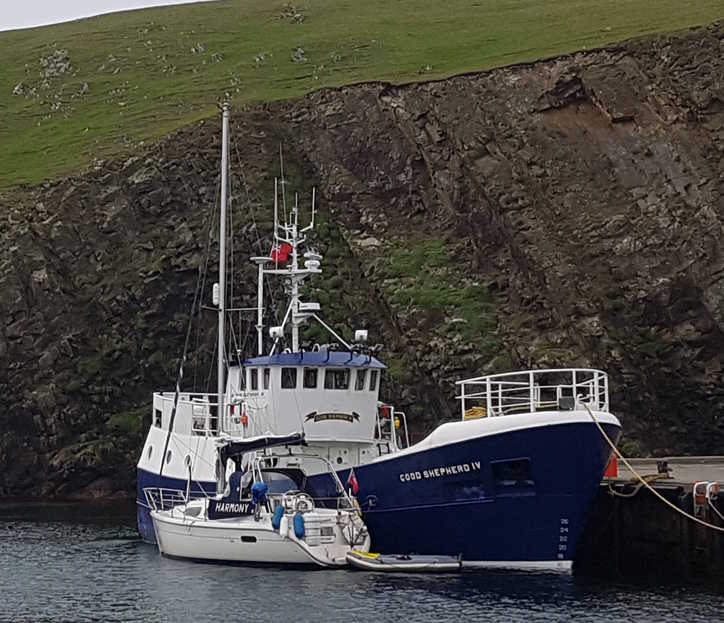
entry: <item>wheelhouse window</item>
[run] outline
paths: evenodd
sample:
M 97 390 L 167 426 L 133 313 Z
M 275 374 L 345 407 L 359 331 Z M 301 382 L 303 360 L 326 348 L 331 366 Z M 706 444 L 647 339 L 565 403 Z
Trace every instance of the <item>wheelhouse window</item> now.
M 295 389 L 297 386 L 297 368 L 281 368 L 281 388 L 286 389 Z
M 303 373 L 303 388 L 315 389 L 317 386 L 317 382 L 318 372 L 317 368 L 304 368 Z
M 358 391 L 364 390 L 367 370 L 365 369 L 359 369 L 356 371 L 355 390 Z
M 350 370 L 347 368 L 343 369 L 329 369 L 325 370 L 325 378 L 324 385 L 325 389 L 330 389 L 345 390 L 349 388 Z
M 378 371 L 376 370 L 371 370 L 370 373 L 370 381 L 369 390 L 371 391 L 375 391 L 377 385 Z
M 250 389 L 256 391 L 254 390 L 258 390 L 258 369 L 254 368 L 253 367 L 250 371 Z
M 269 389 L 270 381 L 270 368 L 264 368 L 263 371 L 263 387 L 264 391 Z

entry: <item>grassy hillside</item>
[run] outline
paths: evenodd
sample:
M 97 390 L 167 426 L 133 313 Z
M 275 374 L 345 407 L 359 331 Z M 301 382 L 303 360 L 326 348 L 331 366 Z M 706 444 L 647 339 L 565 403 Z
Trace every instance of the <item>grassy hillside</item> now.
M 649 33 L 680 29 L 724 18 L 724 4 L 719 0 L 597 0 L 364 0 L 295 0 L 296 8 L 279 0 L 237 0 L 121 13 L 54 26 L 0 34 L 3 57 L 0 75 L 0 188 L 65 174 L 102 157 L 132 152 L 138 144 L 213 113 L 216 102 L 228 91 L 236 105 L 297 96 L 318 88 L 371 80 L 402 82 L 441 77 L 589 48 Z

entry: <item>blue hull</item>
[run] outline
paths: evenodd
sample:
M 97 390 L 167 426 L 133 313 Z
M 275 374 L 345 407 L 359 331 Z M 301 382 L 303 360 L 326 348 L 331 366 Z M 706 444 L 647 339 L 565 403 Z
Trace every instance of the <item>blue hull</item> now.
M 365 511 L 365 521 L 370 531 L 374 549 L 383 552 L 461 555 L 465 561 L 571 561 L 575 554 L 575 548 L 610 455 L 610 450 L 596 428 L 589 424 L 570 424 L 505 433 L 434 449 L 381 464 L 372 464 L 355 470 L 360 489 L 358 497 Z M 478 462 L 481 469 L 454 474 L 430 474 L 430 467 L 475 466 Z M 619 427 L 610 427 L 607 433 L 615 439 L 618 435 Z M 414 472 L 415 480 L 406 480 Z
M 405 553 L 462 555 L 464 561 L 497 562 L 571 561 L 590 506 L 596 493 L 611 451 L 592 424 L 578 423 L 511 431 L 409 454 L 394 455 L 392 459 L 353 468 L 360 488 L 358 496 L 371 537 L 373 550 L 385 553 Z M 138 512 L 139 531 L 146 540 L 154 541 L 153 527 L 142 494 L 142 487 L 155 486 L 184 489 L 185 481 L 162 477 L 138 470 L 139 499 Z M 309 483 L 318 496 L 333 494 L 331 479 L 323 475 L 310 478 Z M 619 427 L 606 425 L 607 434 L 616 440 Z M 342 482 L 346 482 L 349 470 L 339 472 Z

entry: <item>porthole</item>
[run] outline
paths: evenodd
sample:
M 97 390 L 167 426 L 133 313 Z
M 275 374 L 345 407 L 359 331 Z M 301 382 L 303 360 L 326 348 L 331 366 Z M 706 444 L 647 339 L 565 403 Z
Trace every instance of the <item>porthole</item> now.
M 185 467 L 188 469 L 190 469 L 192 465 L 192 461 L 191 456 L 187 454 L 184 460 Z
M 340 456 L 338 456 L 336 460 L 336 461 L 338 464 L 342 464 L 343 462 L 343 458 Z
M 153 453 L 153 447 L 151 444 L 148 448 L 147 453 L 147 459 L 151 460 L 150 459 Z
M 170 464 L 172 457 L 172 451 L 170 450 L 169 449 L 166 455 L 166 463 L 169 464 Z

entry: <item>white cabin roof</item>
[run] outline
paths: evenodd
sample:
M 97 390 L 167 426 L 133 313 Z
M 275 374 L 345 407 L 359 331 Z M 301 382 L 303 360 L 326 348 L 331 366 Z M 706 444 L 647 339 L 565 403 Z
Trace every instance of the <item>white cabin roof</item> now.
M 289 353 L 281 353 L 269 356 L 262 356 L 249 359 L 243 362 L 244 367 L 253 366 L 300 366 L 333 367 L 367 368 L 376 369 L 386 369 L 385 365 L 374 357 L 367 355 L 346 351 L 313 351 Z

